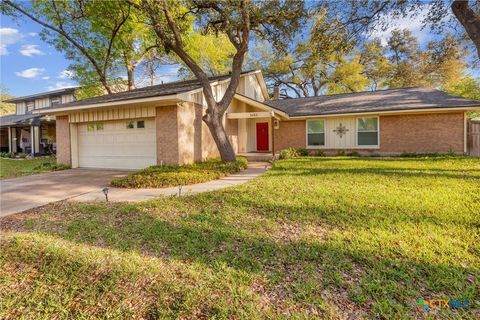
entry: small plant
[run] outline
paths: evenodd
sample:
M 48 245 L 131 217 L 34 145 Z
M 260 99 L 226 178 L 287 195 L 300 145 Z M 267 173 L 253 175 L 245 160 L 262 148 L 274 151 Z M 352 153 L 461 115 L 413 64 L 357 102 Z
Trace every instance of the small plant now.
M 299 156 L 297 149 L 293 148 L 288 148 L 280 151 L 279 158 L 282 159 L 288 159 L 295 158 Z
M 0 152 L 0 157 L 3 158 L 14 158 L 14 154 L 10 152 Z
M 355 151 L 353 151 L 346 154 L 349 156 L 359 157 L 360 156 L 359 152 Z
M 338 150 L 337 152 L 337 156 L 345 156 L 346 154 L 344 150 Z

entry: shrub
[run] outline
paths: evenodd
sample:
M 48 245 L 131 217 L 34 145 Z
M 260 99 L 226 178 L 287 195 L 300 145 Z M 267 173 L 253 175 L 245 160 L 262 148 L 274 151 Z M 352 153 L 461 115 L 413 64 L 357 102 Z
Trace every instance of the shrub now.
M 14 154 L 10 152 L 0 152 L 0 157 L 3 158 L 14 158 Z
M 360 156 L 359 152 L 355 151 L 353 151 L 346 154 L 349 156 L 353 156 L 358 157 Z
M 221 178 L 226 175 L 238 172 L 247 168 L 248 162 L 244 157 L 237 157 L 236 162 L 229 162 L 225 163 L 218 159 L 208 160 L 204 162 L 198 162 L 190 165 L 174 166 L 153 166 L 143 169 L 124 177 L 117 178 L 111 181 L 111 185 L 115 187 L 126 188 L 158 188 L 192 184 L 200 183 Z
M 288 148 L 280 151 L 279 156 L 280 159 L 289 159 L 299 157 L 299 153 L 297 149 L 293 148 Z

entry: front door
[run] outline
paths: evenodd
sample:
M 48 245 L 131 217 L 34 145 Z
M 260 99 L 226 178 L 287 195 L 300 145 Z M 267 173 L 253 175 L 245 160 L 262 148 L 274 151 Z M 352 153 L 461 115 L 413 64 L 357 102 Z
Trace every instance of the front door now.
M 268 122 L 261 122 L 257 123 L 256 124 L 256 133 L 257 151 L 268 151 L 269 147 L 268 124 Z

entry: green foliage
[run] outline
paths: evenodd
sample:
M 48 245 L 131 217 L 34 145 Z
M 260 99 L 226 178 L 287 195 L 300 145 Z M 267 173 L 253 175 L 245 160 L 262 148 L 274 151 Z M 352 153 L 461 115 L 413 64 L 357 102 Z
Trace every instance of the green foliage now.
M 200 162 L 191 165 L 171 166 L 153 166 L 146 168 L 124 177 L 114 179 L 111 183 L 112 186 L 124 188 L 157 188 L 195 184 L 218 179 L 226 175 L 238 172 L 247 168 L 247 159 L 238 156 L 236 162 L 223 162 L 217 159 Z
M 193 31 L 186 36 L 186 51 L 198 65 L 210 75 L 214 75 L 227 74 L 231 69 L 231 65 L 232 59 L 235 53 L 235 49 L 225 34 L 208 34 L 204 35 Z M 184 65 L 179 72 L 185 78 L 191 78 L 193 75 L 188 67 Z M 182 60 L 177 58 L 178 62 L 184 64 Z
M 10 95 L 8 90 L 5 86 L 1 85 L 0 86 L 0 115 L 14 114 L 15 112 L 15 104 L 11 103 L 3 102 L 6 100 L 14 98 L 14 96 Z
M 139 203 L 88 203 L 60 202 L 23 214 L 0 219 L 0 276 L 0 318 L 73 318 L 152 319 L 156 318 L 261 319 L 415 319 L 418 298 L 442 299 L 450 297 L 468 299 L 472 305 L 478 300 L 480 284 L 478 226 L 480 207 L 479 197 L 480 161 L 469 157 L 402 158 L 378 158 L 313 157 L 278 161 L 270 171 L 247 184 L 219 191 L 183 197 L 166 197 Z M 441 319 L 476 319 L 477 309 L 453 310 L 447 308 L 438 311 Z
M 0 158 L 13 158 L 14 156 L 15 155 L 11 152 L 0 152 Z
M 296 148 L 288 148 L 280 151 L 279 156 L 280 159 L 289 159 L 307 156 L 309 155 L 309 150 L 301 148 L 300 149 Z

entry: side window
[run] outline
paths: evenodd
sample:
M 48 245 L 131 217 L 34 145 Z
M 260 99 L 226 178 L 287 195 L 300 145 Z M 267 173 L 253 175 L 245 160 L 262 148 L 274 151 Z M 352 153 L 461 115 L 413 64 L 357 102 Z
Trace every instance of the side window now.
M 104 128 L 104 124 L 102 123 L 97 123 L 96 126 L 97 132 L 99 130 L 103 130 Z
M 145 128 L 145 121 L 143 120 L 139 121 L 137 121 L 137 128 Z
M 89 132 L 93 132 L 95 128 L 95 125 L 93 124 L 87 124 L 87 131 Z
M 128 121 L 126 125 L 127 130 L 128 129 L 132 129 L 135 128 L 135 122 L 133 121 Z

